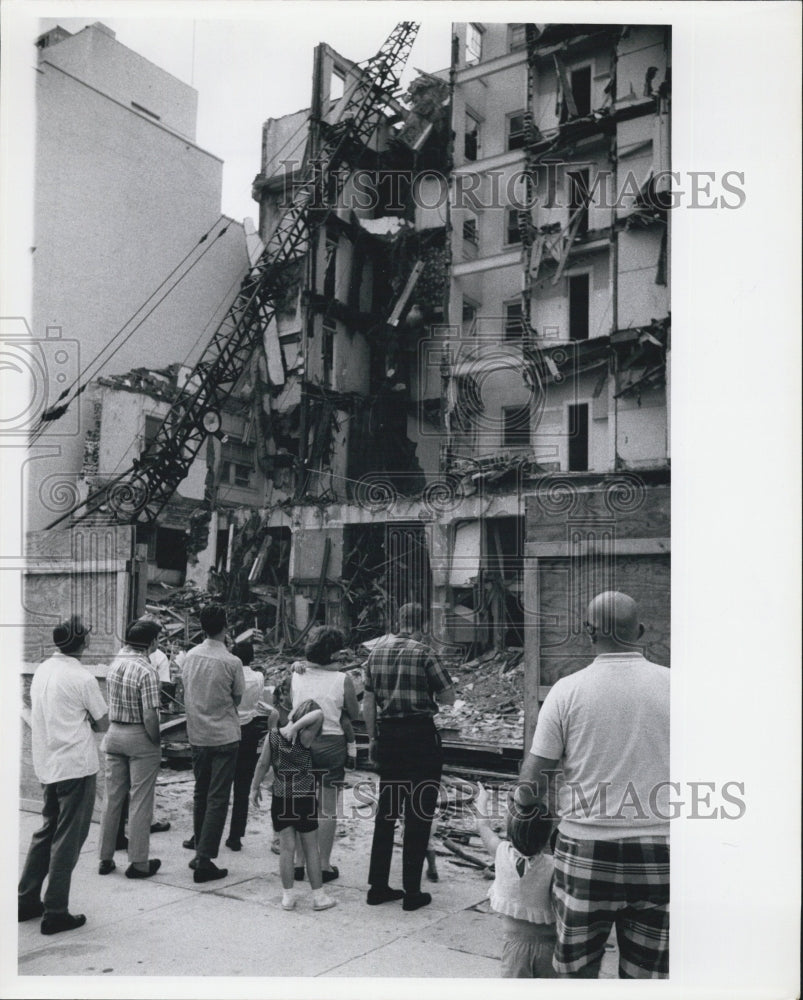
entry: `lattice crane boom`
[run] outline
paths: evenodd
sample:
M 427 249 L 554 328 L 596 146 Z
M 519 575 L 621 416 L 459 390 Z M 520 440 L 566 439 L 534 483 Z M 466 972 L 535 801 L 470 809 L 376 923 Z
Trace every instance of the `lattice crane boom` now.
M 286 264 L 300 258 L 309 247 L 312 235 L 323 224 L 346 181 L 351 152 L 369 141 L 381 120 L 384 108 L 398 90 L 401 76 L 419 27 L 414 21 L 398 23 L 377 53 L 364 66 L 342 100 L 337 120 L 325 129 L 316 156 L 305 161 L 299 178 L 294 180 L 291 200 L 268 238 L 263 253 L 244 278 L 240 290 L 158 430 L 149 453 L 96 494 L 51 524 L 51 528 L 80 510 L 79 521 L 105 507 L 110 517 L 118 523 L 153 522 L 185 477 L 210 430 L 209 419 L 232 392 L 262 332 L 274 316 Z

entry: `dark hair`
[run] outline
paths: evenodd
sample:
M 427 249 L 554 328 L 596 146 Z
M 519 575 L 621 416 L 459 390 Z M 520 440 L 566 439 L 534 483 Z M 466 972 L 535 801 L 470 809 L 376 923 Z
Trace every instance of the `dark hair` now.
M 158 635 L 162 628 L 157 621 L 147 619 L 134 621 L 130 623 L 125 632 L 125 641 L 127 645 L 135 649 L 147 649 L 151 643 Z
M 54 644 L 62 653 L 67 654 L 78 652 L 85 646 L 91 627 L 85 626 L 79 615 L 73 615 L 67 620 L 54 627 L 52 635 Z
M 207 636 L 217 635 L 226 628 L 227 622 L 225 609 L 221 606 L 216 604 L 210 604 L 201 609 L 199 616 L 199 620 L 202 628 Z
M 406 632 L 420 631 L 423 626 L 423 610 L 421 605 L 417 603 L 408 603 L 401 606 L 399 610 L 399 626 L 400 630 Z
M 509 839 L 514 848 L 525 857 L 531 857 L 540 853 L 549 840 L 554 825 L 548 817 L 548 810 L 545 804 L 539 801 L 528 805 L 519 804 L 511 795 L 508 801 L 508 809 L 507 830 Z
M 239 658 L 245 666 L 250 665 L 254 658 L 254 649 L 252 643 L 247 641 L 244 641 L 233 644 L 235 645 L 231 648 L 231 653 Z
M 311 630 L 304 650 L 307 660 L 315 664 L 324 665 L 330 662 L 333 655 L 345 646 L 345 635 L 340 629 L 328 626 L 317 626 Z

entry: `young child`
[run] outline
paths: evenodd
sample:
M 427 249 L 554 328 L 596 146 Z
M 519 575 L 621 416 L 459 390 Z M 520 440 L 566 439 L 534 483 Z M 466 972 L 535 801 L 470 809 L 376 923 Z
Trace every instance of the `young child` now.
M 251 788 L 251 802 L 257 807 L 261 801 L 261 784 L 269 767 L 273 766 L 274 776 L 271 815 L 273 826 L 280 839 L 280 874 L 283 888 L 282 907 L 286 910 L 293 910 L 297 902 L 294 890 L 294 856 L 296 832 L 299 833 L 309 876 L 315 910 L 325 910 L 337 904 L 323 889 L 321 867 L 317 838 L 315 779 L 311 772 L 312 762 L 310 747 L 322 725 L 324 714 L 314 701 L 306 700 L 291 713 L 288 725 L 269 732 L 256 768 Z
M 555 918 L 550 896 L 553 873 L 553 858 L 543 852 L 552 832 L 552 822 L 545 818 L 546 808 L 539 802 L 524 807 L 510 799 L 507 823 L 508 841 L 503 840 L 491 830 L 488 813 L 489 798 L 486 789 L 479 783 L 479 791 L 475 804 L 477 830 L 486 848 L 495 859 L 495 879 L 489 891 L 491 908 L 503 915 L 505 934 L 502 958 L 502 977 L 507 978 L 558 978 L 552 966 L 552 957 L 556 940 L 554 925 Z

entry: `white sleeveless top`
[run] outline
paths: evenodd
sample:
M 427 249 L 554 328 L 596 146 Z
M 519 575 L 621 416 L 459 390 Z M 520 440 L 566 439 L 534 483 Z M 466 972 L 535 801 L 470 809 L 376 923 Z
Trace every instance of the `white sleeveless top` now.
M 554 923 L 555 917 L 551 901 L 551 886 L 554 866 L 552 856 L 543 854 L 528 858 L 520 854 L 509 841 L 502 841 L 497 848 L 495 859 L 495 877 L 488 894 L 492 910 L 508 916 L 538 924 Z
M 321 670 L 306 661 L 306 671 L 302 674 L 294 672 L 292 676 L 291 688 L 293 709 L 307 699 L 315 700 L 324 713 L 324 718 L 321 735 L 343 735 L 340 718 L 344 703 L 344 692 L 345 676 L 342 672 Z

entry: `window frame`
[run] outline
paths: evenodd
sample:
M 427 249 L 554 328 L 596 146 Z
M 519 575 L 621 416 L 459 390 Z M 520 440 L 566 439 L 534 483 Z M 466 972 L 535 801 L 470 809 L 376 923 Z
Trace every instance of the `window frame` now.
M 526 49 L 526 23 L 508 23 L 508 54 Z M 521 40 L 517 43 L 515 39 L 519 31 L 521 32 Z
M 476 65 L 482 61 L 484 27 L 479 22 L 467 22 L 466 26 L 465 41 L 465 48 L 464 53 L 466 66 Z M 471 44 L 471 31 L 476 33 L 475 37 L 477 41 L 476 54 L 476 58 L 474 58 L 474 48 Z
M 505 227 L 503 241 L 503 247 L 512 247 L 521 245 L 521 234 L 518 222 L 518 209 L 512 206 L 508 206 L 503 217 Z M 514 240 L 509 239 L 512 231 L 512 227 L 513 221 L 515 224 L 515 231 L 516 235 Z
M 526 128 L 525 124 L 526 116 L 526 109 L 521 109 L 506 114 L 505 143 L 505 151 L 508 152 L 516 151 L 524 148 L 526 135 Z M 521 128 L 515 132 L 512 128 L 513 119 L 519 117 L 522 119 Z M 515 138 L 516 145 L 511 145 L 511 141 Z M 518 142 L 519 136 L 521 141 Z
M 467 162 L 475 162 L 480 159 L 482 118 L 476 113 L 469 108 L 465 108 L 464 136 L 463 146 L 464 160 Z M 475 136 L 474 145 L 474 150 L 475 154 L 472 158 L 467 151 L 467 140 L 470 133 L 467 127 L 469 119 L 474 123 L 476 127 L 474 131 Z
M 503 332 L 505 341 L 520 340 L 524 335 L 524 321 L 523 304 L 520 297 L 519 298 L 510 300 L 503 303 L 504 317 Z M 518 310 L 518 320 L 511 319 L 510 310 Z

